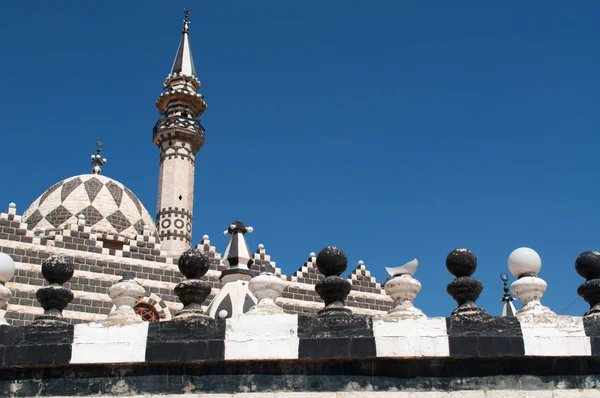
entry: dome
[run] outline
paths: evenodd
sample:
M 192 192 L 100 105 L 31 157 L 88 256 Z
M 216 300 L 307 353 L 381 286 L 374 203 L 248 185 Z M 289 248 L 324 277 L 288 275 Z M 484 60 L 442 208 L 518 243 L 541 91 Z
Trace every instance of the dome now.
M 91 227 L 94 232 L 120 235 L 132 239 L 143 232 L 144 226 L 149 226 L 151 235 L 156 235 L 156 227 L 152 218 L 138 198 L 124 185 L 110 178 L 97 174 L 86 174 L 68 178 L 57 183 L 48 189 L 30 205 L 23 215 L 23 222 L 28 223 L 28 229 L 32 230 L 37 234 L 63 228 L 67 225 L 77 223 L 79 215 L 84 214 L 87 226 Z

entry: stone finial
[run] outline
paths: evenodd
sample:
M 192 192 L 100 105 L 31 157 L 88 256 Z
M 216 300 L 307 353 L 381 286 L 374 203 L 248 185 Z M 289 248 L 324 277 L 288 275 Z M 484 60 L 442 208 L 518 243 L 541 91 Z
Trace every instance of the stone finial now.
M 226 282 L 241 279 L 251 279 L 255 273 L 249 269 L 253 263 L 253 259 L 244 236 L 247 233 L 252 233 L 254 228 L 245 226 L 242 221 L 234 221 L 224 232 L 225 235 L 230 234 L 231 236 L 222 261 L 222 263 L 229 268 L 223 271 L 220 279 Z
M 16 215 L 17 207 L 16 209 L 16 204 L 14 202 L 10 202 L 12 203 L 9 203 L 8 211 L 8 215 Z
M 287 287 L 288 283 L 279 278 L 274 274 L 275 269 L 269 261 L 261 265 L 261 266 L 259 275 L 251 279 L 248 285 L 248 289 L 259 301 L 256 305 L 249 309 L 245 314 L 252 315 L 266 315 L 284 313 L 283 309 L 276 305 L 275 300 L 280 297 L 284 289 Z
M 514 295 L 523 303 L 523 307 L 517 311 L 517 317 L 524 316 L 557 315 L 548 308 L 542 305 L 540 301 L 547 287 L 546 282 L 537 276 L 541 268 L 541 258 L 535 250 L 525 247 L 516 248 L 509 256 L 508 261 L 508 267 L 511 273 L 518 279 L 512 283 L 511 288 Z
M 97 152 L 95 155 L 91 155 L 91 161 L 93 165 L 92 172 L 93 174 L 97 174 L 100 175 L 101 173 L 101 166 L 103 166 L 107 161 L 107 159 L 101 157 L 101 151 L 103 144 L 101 141 L 97 141 L 96 144 L 97 148 Z
M 509 293 L 508 282 L 508 275 L 504 273 L 500 273 L 500 277 L 503 282 L 503 286 L 504 294 L 501 300 L 499 301 L 503 303 L 502 317 L 506 317 L 508 316 L 513 318 L 516 314 L 516 310 L 512 302 L 516 299 Z
M 583 315 L 587 317 L 600 317 L 600 252 L 596 251 L 587 251 L 580 254 L 577 258 L 575 264 L 576 272 L 587 280 L 579 286 L 577 290 L 578 295 L 582 297 L 590 305 L 590 309 Z
M 326 277 L 315 285 L 315 290 L 325 303 L 325 308 L 317 313 L 322 316 L 348 315 L 352 313 L 350 309 L 345 307 L 345 300 L 351 290 L 351 282 L 339 276 L 346 270 L 347 264 L 347 258 L 345 254 L 340 248 L 329 246 L 322 249 L 317 256 L 316 261 L 317 268 Z
M 453 298 L 458 303 L 458 307 L 452 312 L 452 315 L 459 316 L 489 315 L 481 308 L 477 307 L 476 302 L 483 289 L 482 282 L 470 276 L 475 272 L 477 265 L 477 258 L 473 252 L 465 248 L 461 248 L 453 250 L 449 253 L 446 259 L 446 266 L 449 272 L 457 278 L 447 285 L 447 291 Z
M 150 237 L 151 235 L 151 231 L 149 226 L 148 225 L 144 225 L 143 227 L 143 231 L 142 232 L 143 236 Z
M 204 313 L 201 307 L 202 304 L 211 293 L 211 288 L 210 284 L 199 279 L 208 272 L 210 261 L 208 257 L 204 252 L 194 249 L 190 249 L 182 254 L 179 258 L 178 263 L 179 270 L 187 279 L 181 282 L 173 290 L 185 307 L 176 315 L 174 319 L 183 320 L 192 320 L 202 318 L 209 318 Z
M 12 292 L 4 285 L 13 277 L 15 270 L 15 264 L 12 258 L 8 255 L 4 253 L 0 253 L 0 307 L 4 307 L 12 297 Z M 0 325 L 8 325 L 8 323 L 2 314 L 0 317 Z
M 144 297 L 146 293 L 145 289 L 136 282 L 134 278 L 134 272 L 127 271 L 123 273 L 123 278 L 109 288 L 109 295 L 116 307 L 116 309 L 108 315 L 107 319 L 102 323 L 106 326 L 110 326 L 131 324 L 143 322 L 143 319 L 135 312 L 134 307 Z
M 401 266 L 393 268 L 385 267 L 392 279 L 385 284 L 385 291 L 394 301 L 394 307 L 388 313 L 385 318 L 392 319 L 411 319 L 425 317 L 424 313 L 419 309 L 415 307 L 413 303 L 417 295 L 421 291 L 421 286 L 420 282 L 412 277 L 416 271 L 418 266 L 418 261 L 415 259 Z
M 42 264 L 41 269 L 43 277 L 49 282 L 49 286 L 43 287 L 37 290 L 36 297 L 44 310 L 44 314 L 37 317 L 35 323 L 58 322 L 66 322 L 63 318 L 62 312 L 67 305 L 73 300 L 74 296 L 71 290 L 62 285 L 72 278 L 74 271 L 74 266 L 72 262 L 65 257 L 58 255 L 54 255 L 47 258 Z
M 79 226 L 85 226 L 86 224 L 86 216 L 84 214 L 80 214 L 78 217 L 77 224 Z

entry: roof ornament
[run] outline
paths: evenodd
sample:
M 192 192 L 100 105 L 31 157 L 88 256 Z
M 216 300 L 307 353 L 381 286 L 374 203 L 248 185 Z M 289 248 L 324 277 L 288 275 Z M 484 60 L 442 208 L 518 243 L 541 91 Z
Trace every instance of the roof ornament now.
M 91 161 L 94 166 L 91 173 L 100 175 L 101 173 L 101 166 L 103 166 L 107 161 L 107 159 L 101 157 L 101 149 L 103 145 L 102 141 L 97 141 L 96 143 L 97 149 L 97 153 L 92 155 L 91 156 Z
M 183 28 L 182 33 L 188 33 L 189 31 L 189 22 L 190 24 L 189 18 L 190 10 L 187 8 L 185 8 L 184 11 L 184 15 L 185 15 L 183 24 Z
M 516 316 L 516 310 L 512 302 L 516 299 L 509 293 L 508 283 L 508 275 L 505 273 L 500 273 L 500 277 L 503 282 L 504 295 L 500 301 L 503 303 L 502 315 L 503 317 L 510 316 Z
M 419 281 L 413 277 L 418 267 L 418 259 L 413 260 L 399 267 L 386 267 L 386 270 L 392 278 L 386 282 L 384 287 L 386 292 L 394 301 L 394 308 L 391 309 L 386 316 L 387 319 L 413 319 L 425 317 L 424 313 L 419 309 L 415 307 L 413 303 L 417 295 L 421 289 L 421 285 Z

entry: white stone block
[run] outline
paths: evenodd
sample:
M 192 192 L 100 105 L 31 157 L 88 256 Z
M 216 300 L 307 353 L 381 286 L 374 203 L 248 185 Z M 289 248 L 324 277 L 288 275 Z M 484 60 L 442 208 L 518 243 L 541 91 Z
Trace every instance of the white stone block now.
M 582 318 L 569 316 L 554 316 L 547 319 L 521 319 L 520 322 L 524 343 L 525 355 L 546 356 L 591 356 L 591 343 L 589 337 L 586 336 Z
M 98 323 L 82 324 L 75 325 L 74 330 L 74 340 L 72 346 L 72 353 L 70 363 L 117 363 L 142 362 L 145 360 L 146 342 L 149 323 L 145 322 L 137 324 L 120 326 L 105 327 Z
M 373 323 L 373 330 L 375 338 L 377 357 L 418 357 L 449 356 L 449 342 L 447 334 L 446 322 L 446 318 L 420 318 L 418 319 L 407 319 L 395 321 L 388 321 L 380 319 L 375 319 Z
M 226 324 L 225 347 L 225 360 L 240 359 L 297 359 L 299 342 L 297 330 L 298 319 L 297 315 L 283 314 L 276 315 L 241 315 L 227 319 Z

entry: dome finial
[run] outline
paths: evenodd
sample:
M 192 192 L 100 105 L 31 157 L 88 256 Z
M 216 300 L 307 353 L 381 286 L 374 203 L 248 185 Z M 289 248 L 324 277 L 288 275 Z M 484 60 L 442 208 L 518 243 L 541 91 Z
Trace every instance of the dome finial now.
M 182 33 L 188 33 L 189 31 L 189 17 L 190 11 L 188 8 L 184 8 L 184 16 L 183 29 Z
M 102 141 L 97 141 L 96 144 L 97 148 L 97 152 L 95 155 L 91 155 L 91 161 L 94 166 L 91 173 L 100 175 L 101 173 L 101 166 L 103 166 L 107 161 L 107 159 L 101 157 L 101 149 L 103 145 Z

